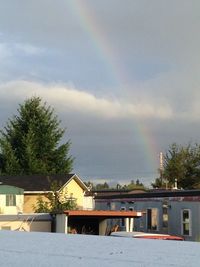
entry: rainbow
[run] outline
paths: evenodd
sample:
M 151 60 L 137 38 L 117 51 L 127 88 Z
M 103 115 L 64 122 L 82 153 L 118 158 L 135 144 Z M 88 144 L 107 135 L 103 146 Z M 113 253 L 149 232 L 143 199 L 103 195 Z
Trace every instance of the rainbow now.
M 73 11 L 79 21 L 80 25 L 87 34 L 92 42 L 97 54 L 100 58 L 105 63 L 105 67 L 110 75 L 117 85 L 123 85 L 123 87 L 128 83 L 128 79 L 126 75 L 125 69 L 120 65 L 118 64 L 117 59 L 117 54 L 114 50 L 105 34 L 105 32 L 95 18 L 95 14 L 88 4 L 86 6 L 86 1 L 78 0 L 69 1 L 70 7 Z
M 105 32 L 95 18 L 96 17 L 93 11 L 86 1 L 80 0 L 73 0 L 68 2 L 71 10 L 76 16 L 79 21 L 80 25 L 87 34 L 92 42 L 98 56 L 101 58 L 105 65 L 107 71 L 115 83 L 120 87 L 124 89 L 129 86 L 129 80 L 126 74 L 125 68 L 119 62 L 117 59 L 117 54 L 115 50 L 112 46 L 107 37 Z M 147 166 L 155 170 L 154 176 L 157 171 L 159 165 L 157 161 L 159 154 L 159 152 L 157 148 L 153 137 L 143 122 L 136 119 L 132 125 L 132 129 L 138 136 L 144 152 L 144 161 L 146 160 Z

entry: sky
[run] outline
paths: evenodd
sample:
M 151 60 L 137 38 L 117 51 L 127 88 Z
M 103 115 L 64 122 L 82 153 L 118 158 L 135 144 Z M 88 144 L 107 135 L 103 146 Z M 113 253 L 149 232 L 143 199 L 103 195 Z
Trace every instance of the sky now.
M 105 236 L 85 235 L 69 235 L 56 233 L 52 233 L 7 231 L 0 231 L 0 263 L 2 267 L 14 266 L 18 267 L 25 266 L 45 266 L 52 267 L 56 266 L 83 267 L 87 266 L 90 267 L 96 266 L 113 267 L 129 266 L 142 267 L 168 267 L 172 266 L 181 267 L 186 266 L 199 267 L 199 242 L 185 242 L 179 241 L 143 239 Z M 187 253 L 182 252 L 187 251 Z
M 67 129 L 62 142 L 70 140 L 72 144 L 70 152 L 75 159 L 73 171 L 86 181 L 126 183 L 132 180 L 140 179 L 144 184 L 151 184 L 158 175 L 159 161 L 159 152 L 165 153 L 171 144 L 175 142 L 182 145 L 192 142 L 200 142 L 199 132 L 200 128 L 200 92 L 199 87 L 200 77 L 199 73 L 200 65 L 200 36 L 199 32 L 200 24 L 200 2 L 196 0 L 133 0 L 56 0 L 11 0 L 0 0 L 0 128 L 4 127 L 7 120 L 15 114 L 19 104 L 29 97 L 38 96 L 54 108 L 56 113 L 61 120 L 61 126 Z

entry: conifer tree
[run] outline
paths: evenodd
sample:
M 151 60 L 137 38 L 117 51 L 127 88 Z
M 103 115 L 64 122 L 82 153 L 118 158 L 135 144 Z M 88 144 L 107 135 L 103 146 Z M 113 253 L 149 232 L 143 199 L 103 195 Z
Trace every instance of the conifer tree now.
M 60 128 L 60 122 L 54 113 L 54 109 L 42 102 L 41 98 L 37 97 L 33 97 L 28 99 L 22 104 L 19 105 L 18 114 L 8 121 L 5 128 L 0 133 L 0 171 L 2 175 L 25 174 L 61 174 L 68 173 L 72 170 L 73 158 L 69 154 L 70 143 L 69 141 L 63 144 L 60 143 L 65 131 L 64 129 Z
M 200 188 L 200 144 L 189 144 L 185 146 L 179 145 L 175 143 L 170 146 L 168 150 L 164 156 L 164 167 L 162 180 L 163 184 L 161 184 L 161 179 L 157 178 L 153 184 L 152 182 L 152 187 L 161 187 L 165 188 L 165 186 L 169 188 L 173 188 L 175 184 L 175 180 L 178 184 L 178 188 L 189 189 L 195 189 Z

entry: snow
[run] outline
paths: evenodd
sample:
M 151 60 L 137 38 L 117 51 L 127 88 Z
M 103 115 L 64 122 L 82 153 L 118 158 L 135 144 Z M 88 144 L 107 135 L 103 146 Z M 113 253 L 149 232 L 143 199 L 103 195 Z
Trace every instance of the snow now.
M 116 267 L 133 266 L 147 267 L 174 266 L 200 266 L 199 252 L 200 244 L 197 242 L 175 241 L 153 240 L 137 239 L 118 237 L 111 237 L 79 235 L 69 235 L 54 233 L 49 233 L 0 231 L 0 266 L 38 266 L 49 266 L 88 267 L 106 267 L 112 266 Z

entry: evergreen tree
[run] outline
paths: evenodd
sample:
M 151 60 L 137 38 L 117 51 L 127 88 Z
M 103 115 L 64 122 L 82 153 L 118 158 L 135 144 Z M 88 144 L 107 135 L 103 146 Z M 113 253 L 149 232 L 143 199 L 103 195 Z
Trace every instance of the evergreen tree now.
M 178 144 L 174 143 L 169 148 L 167 152 L 164 157 L 164 162 L 163 179 L 163 184 L 161 184 L 161 181 L 158 177 L 152 185 L 154 187 L 164 187 L 167 185 L 168 188 L 173 188 L 176 180 L 178 183 L 178 187 L 185 189 L 194 189 L 200 187 L 200 147 L 198 144 L 192 145 L 190 144 L 186 146 L 176 145 Z
M 42 102 L 41 98 L 37 97 L 32 97 L 19 106 L 18 110 L 18 114 L 8 121 L 6 126 L 0 133 L 0 170 L 1 174 L 9 175 L 18 174 L 61 174 L 68 173 L 72 170 L 73 158 L 67 154 L 69 154 L 70 142 L 67 142 L 61 145 L 59 145 L 65 131 L 64 129 L 60 128 L 60 122 L 51 107 Z
M 103 184 L 99 183 L 95 186 L 96 191 L 97 190 L 100 190 L 109 189 L 109 184 L 106 182 L 102 183 Z
M 144 187 L 143 183 L 140 182 L 139 179 L 137 179 L 135 184 L 134 180 L 130 180 L 132 181 L 128 184 L 126 184 L 122 187 L 124 188 L 122 189 L 131 190 L 141 189 L 141 190 L 146 188 Z

